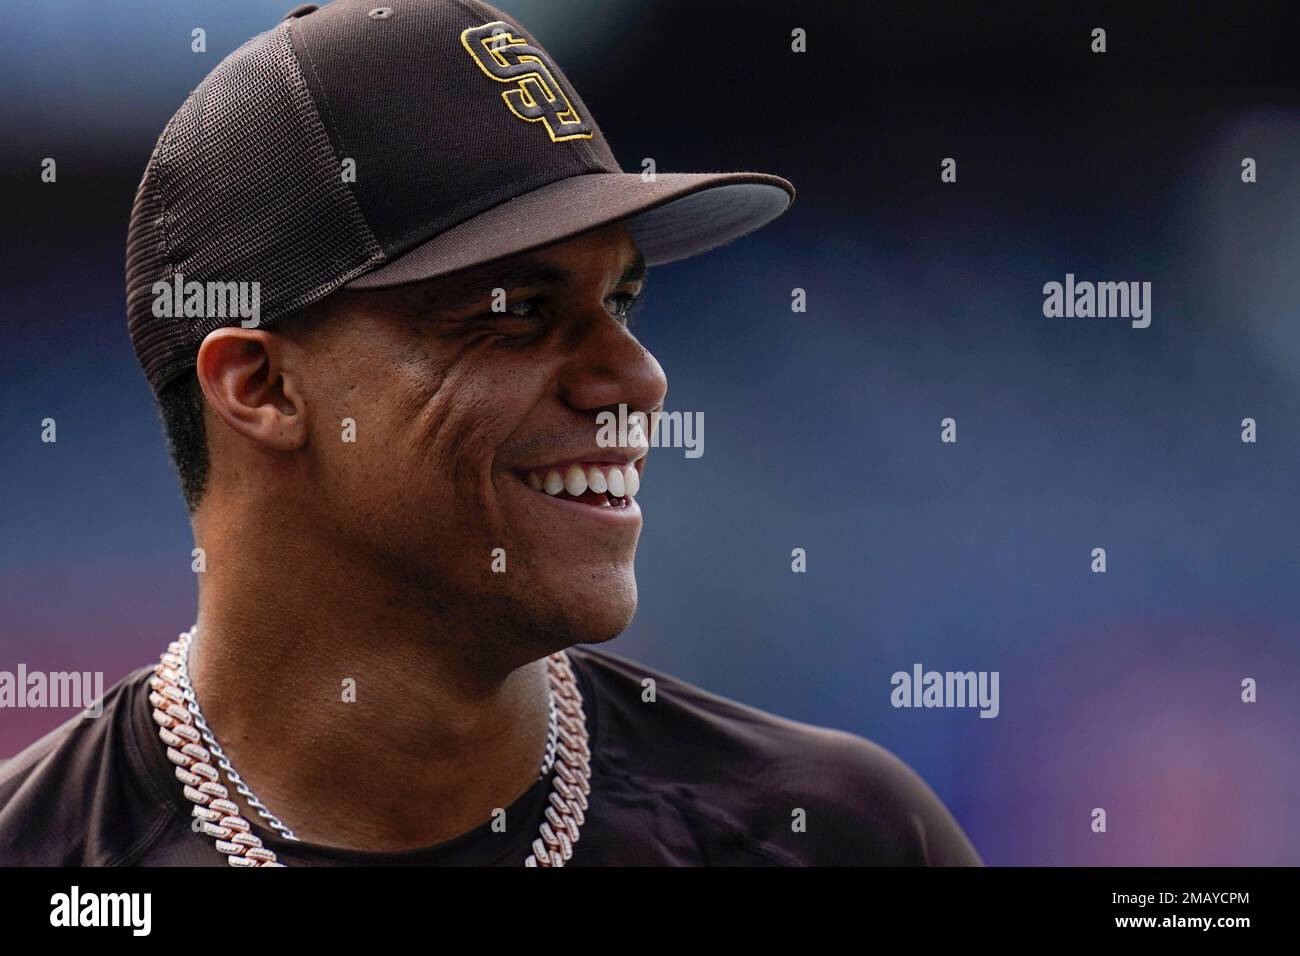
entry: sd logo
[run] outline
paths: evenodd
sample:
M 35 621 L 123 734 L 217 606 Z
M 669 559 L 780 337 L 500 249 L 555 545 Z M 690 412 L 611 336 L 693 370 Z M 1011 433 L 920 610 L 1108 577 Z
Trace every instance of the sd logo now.
M 553 142 L 592 137 L 591 129 L 580 117 L 556 78 L 557 71 L 543 51 L 511 33 L 509 25 L 502 21 L 495 21 L 481 26 L 467 29 L 461 35 L 462 43 L 480 68 L 495 81 L 513 85 L 502 93 L 503 100 L 514 115 L 529 122 L 543 122 Z

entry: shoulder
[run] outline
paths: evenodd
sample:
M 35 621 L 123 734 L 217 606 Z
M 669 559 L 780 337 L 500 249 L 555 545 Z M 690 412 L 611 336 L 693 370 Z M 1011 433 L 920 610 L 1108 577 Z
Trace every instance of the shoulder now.
M 602 650 L 582 646 L 571 651 L 598 698 L 594 706 L 598 746 L 613 749 L 612 760 L 624 762 L 628 773 L 682 795 L 695 811 L 742 830 L 786 862 L 979 865 L 980 859 L 956 821 L 935 794 L 910 767 L 890 751 L 858 735 L 789 720 L 719 696 L 675 677 Z
M 135 671 L 103 694 L 103 711 L 97 718 L 79 714 L 0 765 L 0 865 L 86 866 L 128 863 L 143 849 L 152 827 L 161 826 L 169 814 L 167 800 L 156 788 L 139 749 L 133 709 L 144 705 L 149 667 Z

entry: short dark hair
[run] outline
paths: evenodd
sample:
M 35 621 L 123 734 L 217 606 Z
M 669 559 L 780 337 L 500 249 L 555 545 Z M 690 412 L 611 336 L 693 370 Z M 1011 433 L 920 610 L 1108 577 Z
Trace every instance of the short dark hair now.
M 161 387 L 157 395 L 157 401 L 172 460 L 178 474 L 182 492 L 188 510 L 191 514 L 196 510 L 207 484 L 209 473 L 209 460 L 204 419 L 205 400 L 195 372 L 191 370 Z

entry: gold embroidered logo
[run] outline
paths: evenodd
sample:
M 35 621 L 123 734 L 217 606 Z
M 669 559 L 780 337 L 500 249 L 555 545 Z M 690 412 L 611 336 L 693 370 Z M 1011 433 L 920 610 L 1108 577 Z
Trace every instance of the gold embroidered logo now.
M 512 84 L 501 96 L 512 113 L 522 120 L 543 123 L 553 142 L 592 138 L 592 130 L 581 118 L 557 79 L 558 71 L 543 51 L 511 33 L 511 27 L 503 21 L 493 22 L 467 29 L 461 35 L 461 42 L 482 71 L 497 82 Z

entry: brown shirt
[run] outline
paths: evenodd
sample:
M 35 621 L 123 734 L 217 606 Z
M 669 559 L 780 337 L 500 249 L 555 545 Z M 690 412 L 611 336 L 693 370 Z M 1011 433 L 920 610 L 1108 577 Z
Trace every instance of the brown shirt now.
M 591 805 L 570 865 L 980 865 L 980 859 L 960 828 L 930 789 L 900 760 L 871 742 L 849 734 L 795 723 L 719 697 L 607 652 L 579 646 L 569 650 L 587 709 L 592 756 Z M 191 811 L 150 716 L 148 667 L 134 672 L 105 694 L 103 715 L 97 719 L 75 718 L 0 766 L 0 865 L 227 865 L 210 838 L 191 832 Z M 506 831 L 496 833 L 489 822 L 438 846 L 396 853 L 367 853 L 286 841 L 254 822 L 254 830 L 287 865 L 522 865 L 541 822 L 550 783 L 545 777 L 506 809 Z M 656 681 L 656 701 L 643 703 L 641 681 L 648 676 Z M 797 810 L 804 810 L 804 832 L 793 827 Z

